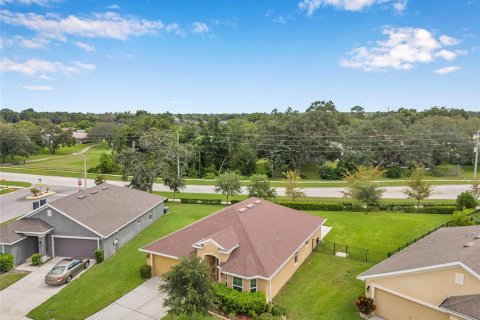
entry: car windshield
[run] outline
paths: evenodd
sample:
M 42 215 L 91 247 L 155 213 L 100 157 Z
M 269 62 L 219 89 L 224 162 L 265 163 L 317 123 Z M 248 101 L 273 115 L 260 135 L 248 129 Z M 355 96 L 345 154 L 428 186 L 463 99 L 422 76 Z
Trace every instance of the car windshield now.
M 65 266 L 55 266 L 50 272 L 50 273 L 55 274 L 59 274 L 63 273 L 64 269 L 65 271 Z

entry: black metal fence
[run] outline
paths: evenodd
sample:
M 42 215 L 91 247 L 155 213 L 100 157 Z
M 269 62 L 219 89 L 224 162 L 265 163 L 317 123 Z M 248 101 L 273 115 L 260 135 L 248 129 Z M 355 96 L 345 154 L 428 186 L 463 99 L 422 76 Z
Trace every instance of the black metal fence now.
M 449 221 L 445 223 L 430 230 L 418 237 L 408 242 L 392 251 L 388 253 L 388 257 L 389 257 L 395 254 L 413 244 L 427 236 L 441 228 L 445 227 L 449 227 L 454 226 L 454 225 L 453 221 Z
M 360 248 L 349 246 L 348 245 L 334 242 L 320 241 L 314 251 L 326 253 L 343 257 L 350 259 L 363 261 L 367 262 L 378 263 L 384 260 L 388 257 L 388 253 L 384 252 L 377 251 L 364 248 Z

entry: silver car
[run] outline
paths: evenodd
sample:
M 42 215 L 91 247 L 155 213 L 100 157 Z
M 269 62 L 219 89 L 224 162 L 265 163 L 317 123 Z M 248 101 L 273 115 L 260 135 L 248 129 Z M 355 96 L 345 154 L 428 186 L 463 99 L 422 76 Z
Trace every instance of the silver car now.
M 52 285 L 57 285 L 70 282 L 75 275 L 79 274 L 83 270 L 88 268 L 89 264 L 89 258 L 65 258 L 56 264 L 49 273 L 45 276 L 45 283 Z

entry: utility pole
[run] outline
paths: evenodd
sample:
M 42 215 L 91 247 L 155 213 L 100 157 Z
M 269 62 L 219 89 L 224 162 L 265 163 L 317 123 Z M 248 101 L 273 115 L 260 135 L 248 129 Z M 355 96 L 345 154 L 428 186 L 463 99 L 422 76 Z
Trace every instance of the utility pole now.
M 179 150 L 179 131 L 177 128 L 177 178 L 179 181 L 180 177 L 180 167 Z
M 87 189 L 87 172 L 86 157 L 86 153 L 83 153 L 84 163 L 84 183 L 85 187 L 83 188 Z
M 474 180 L 478 179 L 477 178 L 477 174 L 478 156 L 480 140 L 480 130 L 475 134 L 474 134 L 473 138 L 476 140 L 474 150 L 475 154 L 474 169 Z

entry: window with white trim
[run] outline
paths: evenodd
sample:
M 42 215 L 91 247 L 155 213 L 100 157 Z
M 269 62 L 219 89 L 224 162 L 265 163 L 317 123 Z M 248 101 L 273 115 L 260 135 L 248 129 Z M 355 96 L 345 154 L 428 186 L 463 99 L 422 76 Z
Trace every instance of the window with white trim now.
M 47 212 L 47 216 L 49 217 L 53 216 L 52 215 L 51 209 L 48 209 Z
M 460 273 L 455 273 L 455 284 L 458 285 L 462 285 L 463 287 L 464 283 L 464 274 Z
M 232 285 L 233 289 L 234 289 L 240 292 L 243 292 L 243 282 L 242 278 L 234 277 L 233 276 L 233 281 Z
M 250 279 L 250 292 L 256 292 L 257 290 L 257 286 L 256 279 Z
M 297 264 L 298 262 L 298 251 L 297 251 L 294 256 L 294 263 Z

